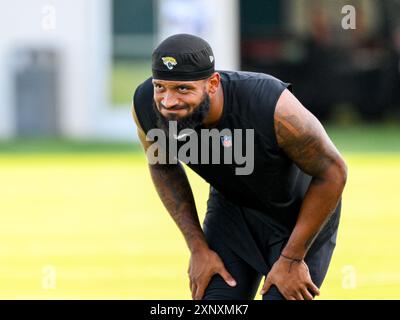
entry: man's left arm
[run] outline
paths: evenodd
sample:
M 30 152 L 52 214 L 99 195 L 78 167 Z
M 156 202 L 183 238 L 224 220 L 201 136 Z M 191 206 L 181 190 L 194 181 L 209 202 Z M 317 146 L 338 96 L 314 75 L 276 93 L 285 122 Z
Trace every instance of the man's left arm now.
M 271 285 L 275 284 L 286 299 L 311 299 L 312 295 L 319 294 L 319 290 L 312 282 L 304 259 L 311 245 L 336 208 L 341 197 L 347 178 L 347 167 L 343 159 L 328 136 L 320 122 L 303 106 L 289 90 L 284 90 L 277 103 L 274 118 L 275 131 L 279 147 L 288 155 L 301 170 L 310 175 L 312 179 L 303 201 L 295 227 L 280 257 L 267 277 L 262 292 L 268 290 Z

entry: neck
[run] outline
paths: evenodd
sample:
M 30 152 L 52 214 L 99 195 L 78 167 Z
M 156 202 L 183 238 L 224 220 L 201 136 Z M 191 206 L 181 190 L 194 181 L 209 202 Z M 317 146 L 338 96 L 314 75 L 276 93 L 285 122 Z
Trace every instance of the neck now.
M 203 123 L 206 128 L 214 127 L 219 121 L 222 116 L 224 105 L 224 100 L 223 89 L 221 84 L 220 82 L 217 91 L 210 99 L 210 109 L 209 113 L 205 119 L 204 119 Z

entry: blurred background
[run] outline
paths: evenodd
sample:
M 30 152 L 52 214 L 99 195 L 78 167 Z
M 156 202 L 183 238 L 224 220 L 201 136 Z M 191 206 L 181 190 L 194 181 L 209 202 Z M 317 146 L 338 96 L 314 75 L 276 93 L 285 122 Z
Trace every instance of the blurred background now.
M 319 299 L 400 299 L 400 211 L 399 207 L 400 167 L 400 0 L 331 1 L 327 0 L 49 0 L 0 0 L 0 189 L 0 299 L 190 299 L 187 271 L 189 255 L 179 231 L 163 207 L 152 185 L 130 112 L 132 97 L 136 87 L 151 75 L 150 60 L 153 48 L 163 39 L 171 34 L 184 32 L 198 35 L 209 41 L 214 50 L 217 69 L 245 70 L 268 73 L 293 84 L 294 93 L 304 105 L 320 119 L 335 144 L 344 156 L 349 166 L 349 178 L 343 197 L 342 221 L 335 253 Z M 206 183 L 187 169 L 194 192 L 200 219 L 204 217 L 208 192 Z

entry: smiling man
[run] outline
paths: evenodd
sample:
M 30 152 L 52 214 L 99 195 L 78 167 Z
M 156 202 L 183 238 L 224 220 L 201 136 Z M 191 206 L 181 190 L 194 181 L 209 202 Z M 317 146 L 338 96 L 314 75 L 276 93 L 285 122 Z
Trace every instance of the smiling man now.
M 194 299 L 254 299 L 263 274 L 265 279 L 261 293 L 264 299 L 312 299 L 318 294 L 327 271 L 335 246 L 341 206 L 341 196 L 347 179 L 347 166 L 319 122 L 292 94 L 290 85 L 266 74 L 214 70 L 215 59 L 211 47 L 201 38 L 186 34 L 178 34 L 165 39 L 154 51 L 152 57 L 152 77 L 143 82 L 135 92 L 132 111 L 139 135 L 149 160 L 149 169 L 156 189 L 163 203 L 182 233 L 191 253 L 188 272 L 191 292 Z M 177 161 L 183 154 L 168 156 L 171 151 L 171 143 L 164 143 L 155 153 L 165 153 L 166 162 L 154 163 L 153 144 L 161 144 L 154 136 L 154 130 L 160 130 L 176 140 L 178 147 L 188 138 L 198 142 L 195 148 L 200 159 L 209 154 L 218 158 L 219 162 L 183 161 L 211 185 L 206 216 L 201 228 L 191 188 L 181 163 Z M 234 152 L 253 145 L 253 169 L 245 174 L 236 174 L 242 163 L 221 156 L 227 151 Z M 206 141 L 191 137 L 200 136 L 203 129 L 212 130 L 211 139 L 218 135 L 220 144 L 204 147 Z M 238 129 L 251 130 L 254 136 L 238 136 L 226 134 Z

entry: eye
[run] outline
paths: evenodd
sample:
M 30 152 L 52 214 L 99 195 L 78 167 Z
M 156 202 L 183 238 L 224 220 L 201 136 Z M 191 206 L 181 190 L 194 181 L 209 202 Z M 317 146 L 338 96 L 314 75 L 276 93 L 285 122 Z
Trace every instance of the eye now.
M 163 87 L 159 84 L 154 84 L 154 88 L 158 90 L 161 90 Z
M 190 89 L 188 87 L 184 86 L 179 86 L 178 89 L 181 93 L 184 93 L 188 91 Z

